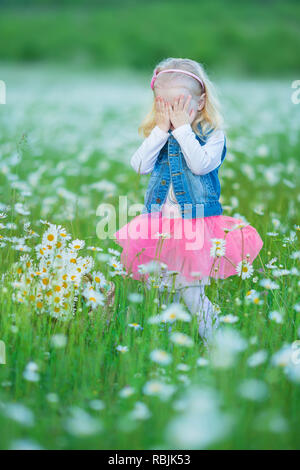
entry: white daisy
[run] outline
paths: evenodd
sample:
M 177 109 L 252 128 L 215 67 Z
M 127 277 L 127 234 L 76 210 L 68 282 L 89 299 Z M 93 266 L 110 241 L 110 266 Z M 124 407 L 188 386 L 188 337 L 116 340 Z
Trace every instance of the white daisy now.
M 277 311 L 273 311 L 269 313 L 269 318 L 274 321 L 278 324 L 282 324 L 283 322 L 283 317 L 281 313 Z
M 161 321 L 173 323 L 174 321 L 179 320 L 189 322 L 191 321 L 191 316 L 190 314 L 186 312 L 180 303 L 173 303 L 162 313 L 160 317 Z
M 109 253 L 115 256 L 120 256 L 121 253 L 117 250 L 111 249 L 113 248 L 108 248 L 108 253 Z
M 135 392 L 134 388 L 130 386 L 126 386 L 119 392 L 119 396 L 123 398 L 126 398 L 132 396 Z
M 83 248 L 84 248 L 85 244 L 85 241 L 83 240 L 76 239 L 71 242 L 69 247 L 73 250 L 78 251 Z
M 135 405 L 134 409 L 129 413 L 129 418 L 136 420 L 144 420 L 150 418 L 152 414 L 147 406 L 147 405 L 142 402 L 136 402 Z
M 184 346 L 187 347 L 191 347 L 193 344 L 193 340 L 187 335 L 183 333 L 179 332 L 173 332 L 170 336 L 171 341 L 178 345 Z
M 156 260 L 152 260 L 147 263 L 138 265 L 138 271 L 142 274 L 155 273 L 160 272 L 163 265 L 162 263 Z
M 222 239 L 214 238 L 211 239 L 212 245 L 212 246 L 210 250 L 210 255 L 213 257 L 220 257 L 225 255 L 226 251 L 226 240 Z
M 133 292 L 128 295 L 128 299 L 130 302 L 137 303 L 141 303 L 143 300 L 143 296 L 141 294 Z
M 92 306 L 90 307 L 95 308 L 99 305 L 104 305 L 104 302 L 105 298 L 103 294 L 95 290 L 91 289 L 89 287 L 85 289 L 82 294 L 85 297 L 87 306 Z
M 266 289 L 270 290 L 279 289 L 279 285 L 278 284 L 274 282 L 270 279 L 265 278 L 260 281 L 259 284 Z
M 51 343 L 53 347 L 58 349 L 63 348 L 66 346 L 67 342 L 67 337 L 63 334 L 58 333 L 58 334 L 53 335 L 51 338 Z
M 207 366 L 209 363 L 210 362 L 206 359 L 202 357 L 199 357 L 197 360 L 197 365 L 201 367 Z
M 251 277 L 254 271 L 253 266 L 248 262 L 244 260 L 241 260 L 236 267 L 236 271 L 239 276 L 243 279 L 246 279 Z
M 160 349 L 155 349 L 157 350 L 153 350 L 150 354 L 150 359 L 155 362 L 159 364 L 166 365 L 170 364 L 172 361 L 172 357 L 170 354 L 165 351 Z
M 97 286 L 102 287 L 106 286 L 107 282 L 105 278 L 104 274 L 98 271 L 94 273 L 92 273 L 93 280 L 96 284 Z
M 220 316 L 220 321 L 226 323 L 236 323 L 239 319 L 239 317 L 231 314 L 227 314 L 229 315 Z
M 149 381 L 144 385 L 143 390 L 144 394 L 148 395 L 152 395 L 160 397 L 163 400 L 167 400 L 175 391 L 175 386 L 168 384 L 163 383 L 156 380 L 151 380 L 153 381 Z
M 252 301 L 253 303 L 258 305 L 263 303 L 263 301 L 264 300 L 260 299 L 260 293 L 254 289 L 252 289 L 246 293 L 246 298 L 248 301 Z
M 167 233 L 164 233 L 156 232 L 155 237 L 158 238 L 164 239 L 169 238 L 171 238 L 171 234 L 166 232 Z
M 121 262 L 115 257 L 111 257 L 109 260 L 109 265 L 114 269 L 117 271 L 121 271 L 123 270 L 123 266 Z
M 256 367 L 266 362 L 268 356 L 267 351 L 263 350 L 260 350 L 253 354 L 248 358 L 247 362 L 250 367 Z
M 117 351 L 118 351 L 122 353 L 128 352 L 128 347 L 126 346 L 119 345 L 116 347 Z
M 143 328 L 137 323 L 130 323 L 128 326 L 136 330 L 142 330 Z
M 51 224 L 50 226 L 43 235 L 42 240 L 42 245 L 46 248 L 54 250 L 53 249 L 57 241 L 58 233 L 57 227 L 55 225 Z

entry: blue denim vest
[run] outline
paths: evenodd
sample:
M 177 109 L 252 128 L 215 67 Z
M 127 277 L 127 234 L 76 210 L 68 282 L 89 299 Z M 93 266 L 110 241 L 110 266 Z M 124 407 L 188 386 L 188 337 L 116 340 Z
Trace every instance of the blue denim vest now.
M 146 213 L 160 211 L 165 201 L 170 185 L 170 181 L 172 181 L 175 195 L 181 210 L 181 216 L 188 219 L 218 215 L 222 214 L 223 210 L 219 201 L 220 193 L 220 184 L 218 175 L 218 171 L 226 155 L 226 138 L 224 141 L 224 145 L 221 158 L 221 164 L 214 170 L 204 175 L 197 175 L 192 172 L 187 165 L 179 144 L 169 129 L 170 135 L 166 143 L 161 149 L 150 177 L 144 200 L 144 208 L 142 213 Z M 212 128 L 205 136 L 202 132 L 201 126 L 199 122 L 198 127 L 201 133 L 201 138 L 195 133 L 196 138 L 202 146 L 206 143 L 208 137 L 212 130 Z

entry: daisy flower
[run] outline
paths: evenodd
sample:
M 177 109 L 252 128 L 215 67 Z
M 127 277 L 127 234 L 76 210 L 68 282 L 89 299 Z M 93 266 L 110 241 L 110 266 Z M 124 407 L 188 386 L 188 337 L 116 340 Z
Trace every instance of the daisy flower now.
M 115 257 L 111 257 L 108 262 L 109 266 L 111 266 L 114 270 L 115 271 L 109 273 L 113 276 L 114 276 L 118 274 L 126 274 L 126 272 L 124 271 L 122 263 Z
M 170 336 L 171 341 L 178 345 L 189 347 L 191 347 L 193 344 L 193 340 L 187 335 L 183 333 L 179 332 L 173 332 Z
M 147 406 L 142 402 L 136 402 L 135 405 L 134 409 L 129 413 L 129 417 L 132 419 L 137 420 L 144 420 L 149 418 L 152 414 L 149 410 Z
M 29 215 L 30 213 L 31 212 L 27 210 L 22 203 L 15 203 L 14 209 L 16 213 L 20 214 L 21 215 Z
M 246 293 L 246 299 L 253 302 L 255 304 L 259 305 L 263 303 L 263 300 L 260 299 L 260 293 L 254 289 L 252 289 Z
M 60 238 L 61 236 L 61 239 L 66 240 L 70 240 L 71 238 L 72 237 L 68 234 L 67 233 L 65 228 L 60 226 L 58 226 L 58 233 Z
M 206 358 L 200 357 L 197 360 L 197 365 L 201 367 L 207 366 L 209 363 L 209 362 Z
M 143 296 L 141 294 L 137 293 L 131 293 L 128 295 L 128 299 L 130 302 L 137 303 L 141 303 L 143 300 Z
M 277 311 L 273 311 L 268 314 L 270 315 L 268 315 L 271 320 L 275 321 L 275 323 L 280 324 L 284 323 L 283 322 L 283 317 L 281 313 Z
M 164 239 L 171 238 L 171 234 L 166 232 L 167 233 L 164 233 L 156 232 L 155 237 L 158 238 Z
M 160 315 L 156 315 L 148 318 L 148 323 L 151 324 L 159 324 L 161 321 L 161 317 Z
M 83 273 L 87 273 L 88 272 L 93 268 L 94 264 L 94 259 L 90 256 L 86 256 L 88 257 L 80 258 L 80 266 L 82 269 Z
M 278 284 L 274 282 L 270 279 L 265 278 L 260 281 L 259 284 L 266 289 L 270 290 L 279 289 L 279 285 Z
M 264 265 L 268 268 L 271 269 L 277 268 L 276 267 L 276 265 L 274 266 L 275 261 L 277 261 L 277 257 L 272 258 L 267 264 Z
M 243 279 L 246 279 L 251 277 L 254 271 L 253 266 L 248 262 L 244 260 L 241 260 L 236 267 L 236 271 L 239 276 Z
M 137 323 L 130 323 L 128 326 L 136 330 L 142 330 L 143 328 Z
M 152 260 L 147 263 L 138 265 L 138 269 L 139 273 L 143 274 L 154 273 L 160 272 L 161 268 L 163 265 L 163 264 L 156 260 Z
M 120 256 L 120 252 L 117 250 L 111 249 L 113 248 L 108 248 L 108 253 L 109 253 L 115 256 Z
M 102 287 L 106 286 L 107 282 L 103 274 L 104 273 L 98 272 L 91 273 L 92 275 L 93 280 L 97 286 L 101 288 Z
M 67 342 L 67 337 L 63 334 L 59 333 L 54 335 L 51 337 L 51 343 L 53 347 L 58 349 L 63 348 L 66 346 Z
M 267 359 L 268 355 L 267 351 L 263 350 L 260 350 L 253 354 L 248 358 L 247 362 L 250 367 L 256 367 L 264 363 Z
M 143 389 L 143 393 L 147 395 L 157 396 L 163 400 L 167 400 L 175 391 L 175 386 L 167 384 L 154 380 L 150 381 L 149 381 L 144 385 Z
M 91 251 L 98 252 L 102 252 L 103 250 L 103 249 L 99 247 L 89 246 L 86 248 Z
M 162 365 L 167 365 L 171 363 L 172 359 L 171 355 L 169 354 L 165 351 L 160 349 L 155 349 L 157 350 L 153 350 L 150 354 L 150 359 L 155 362 Z
M 220 257 L 225 255 L 226 251 L 226 240 L 222 239 L 213 238 L 211 239 L 212 245 L 210 252 L 210 255 L 213 257 Z
M 116 348 L 116 350 L 122 353 L 128 352 L 128 347 L 126 346 L 118 345 Z
M 135 392 L 134 388 L 130 386 L 126 386 L 119 392 L 119 396 L 123 398 L 126 398 L 132 396 Z
M 173 323 L 174 321 L 179 320 L 189 322 L 191 321 L 191 315 L 185 311 L 181 304 L 179 303 L 174 303 L 168 307 L 161 315 L 160 317 L 161 321 Z
M 49 225 L 51 226 L 47 229 L 42 238 L 42 244 L 45 248 L 52 249 L 53 249 L 56 243 L 58 235 L 58 231 L 56 226 L 54 225 Z
M 104 305 L 104 299 L 105 299 L 103 294 L 92 289 L 88 288 L 87 288 L 83 291 L 83 295 L 86 299 L 86 303 L 87 305 L 93 307 L 91 308 L 95 308 L 99 305 Z
M 231 323 L 229 324 L 236 323 L 239 319 L 239 317 L 231 314 L 227 314 L 229 315 L 225 315 L 220 317 L 220 321 L 226 323 Z
M 77 239 L 72 241 L 69 247 L 73 250 L 79 251 L 80 249 L 84 248 L 85 244 L 85 242 L 86 241 Z
M 249 225 L 249 223 L 248 222 L 244 222 L 242 221 L 234 225 L 231 229 L 232 230 L 241 229 Z

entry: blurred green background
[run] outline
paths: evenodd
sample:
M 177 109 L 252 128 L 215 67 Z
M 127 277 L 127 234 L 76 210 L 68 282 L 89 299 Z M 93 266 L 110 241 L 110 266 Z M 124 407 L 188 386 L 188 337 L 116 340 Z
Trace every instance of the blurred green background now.
M 83 68 L 131 68 L 150 72 L 158 61 L 168 56 L 193 58 L 203 63 L 218 74 L 245 76 L 271 77 L 275 78 L 299 74 L 300 66 L 299 56 L 300 44 L 300 1 L 257 0 L 245 1 L 229 0 L 225 1 L 193 0 L 180 1 L 174 0 L 155 1 L 111 0 L 107 1 L 53 0 L 0 0 L 0 62 L 52 62 L 77 65 Z
M 0 271 L 0 339 L 5 341 L 7 365 L 0 368 L 0 449 L 177 449 L 188 448 L 249 449 L 300 449 L 300 365 L 289 358 L 300 338 L 299 267 L 299 205 L 300 105 L 292 100 L 292 83 L 300 78 L 300 3 L 295 1 L 174 0 L 156 1 L 26 1 L 0 0 L 0 78 L 7 86 L 6 106 L 0 106 Z M 203 62 L 220 92 L 225 118 L 228 152 L 220 175 L 224 215 L 246 219 L 262 237 L 264 245 L 254 264 L 255 276 L 242 281 L 238 276 L 208 285 L 207 296 L 219 305 L 227 333 L 219 338 L 215 360 L 198 338 L 197 320 L 172 327 L 191 336 L 195 342 L 194 348 L 173 347 L 169 334 L 169 325 L 148 324 L 149 318 L 163 311 L 158 302 L 158 289 L 146 290 L 144 284 L 112 272 L 112 255 L 117 247 L 110 238 L 97 238 L 100 204 L 114 205 L 117 213 L 117 229 L 125 218 L 119 197 L 127 197 L 129 211 L 142 203 L 150 175 L 137 175 L 128 163 L 141 142 L 137 129 L 153 101 L 150 79 L 155 63 L 169 56 L 190 58 Z M 70 321 L 57 321 L 24 301 L 32 271 L 20 289 L 15 263 L 28 253 L 33 259 L 46 220 L 63 227 L 76 239 L 84 240 L 95 262 L 95 269 L 117 284 L 116 297 L 110 321 L 100 306 L 91 316 L 83 301 Z M 146 392 L 152 380 L 175 387 L 175 395 L 164 401 Z M 166 366 L 152 362 L 150 352 L 158 348 L 172 355 L 173 362 Z M 63 334 L 67 342 L 65 350 L 52 344 L 54 334 Z M 128 347 L 125 357 L 117 351 L 117 346 Z M 143 330 L 132 328 L 130 323 L 138 323 Z M 197 402 L 192 386 L 196 384 Z

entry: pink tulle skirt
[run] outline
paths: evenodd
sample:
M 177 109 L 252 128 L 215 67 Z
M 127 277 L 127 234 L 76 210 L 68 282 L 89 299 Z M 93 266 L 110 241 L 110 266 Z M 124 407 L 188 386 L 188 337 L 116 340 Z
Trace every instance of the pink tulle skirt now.
M 164 217 L 160 211 L 138 215 L 114 234 L 115 240 L 123 249 L 121 256 L 121 261 L 128 274 L 132 275 L 133 279 L 141 279 L 144 275 L 139 268 L 140 264 L 145 265 L 151 261 L 156 260 L 166 264 L 169 271 L 178 271 L 188 281 L 208 278 L 223 279 L 237 274 L 236 266 L 243 260 L 251 264 L 257 256 L 263 245 L 263 241 L 255 228 L 246 224 L 240 219 L 229 216 L 221 215 L 190 219 Z

